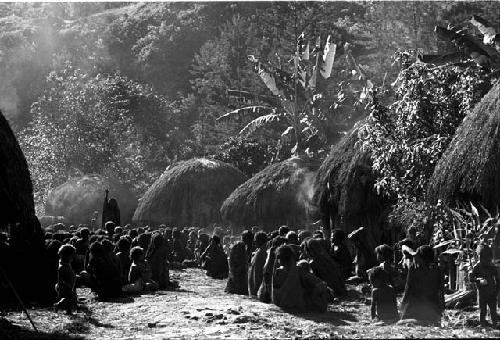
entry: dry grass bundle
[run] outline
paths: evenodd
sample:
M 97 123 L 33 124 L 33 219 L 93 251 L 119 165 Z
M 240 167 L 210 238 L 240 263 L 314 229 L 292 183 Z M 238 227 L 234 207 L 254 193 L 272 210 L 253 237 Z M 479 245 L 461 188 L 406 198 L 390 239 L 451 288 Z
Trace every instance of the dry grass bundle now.
M 247 179 L 243 173 L 234 167 L 221 161 L 201 158 L 183 161 L 170 166 L 162 175 L 147 191 L 141 199 L 134 215 L 133 220 L 140 223 L 156 225 L 162 223 L 172 226 L 207 226 L 221 221 L 220 213 L 219 211 L 222 203 L 236 187 Z
M 282 225 L 287 225 L 291 227 L 303 227 L 309 222 L 308 215 L 313 193 L 313 185 L 314 171 L 318 167 L 299 158 L 293 158 L 269 166 L 238 187 L 224 202 L 221 209 L 222 218 L 230 224 L 233 230 L 240 230 L 247 227 L 258 226 L 270 231 Z
M 10 223 L 32 223 L 35 214 L 33 192 L 33 188 L 27 163 L 15 136 L 3 114 L 0 111 L 0 207 L 2 207 L 2 214 L 0 214 L 0 227 L 4 227 Z
M 334 228 L 341 228 L 349 232 L 361 226 L 367 227 L 375 241 L 379 239 L 390 204 L 387 200 L 377 193 L 374 188 L 375 176 L 372 170 L 372 165 L 369 150 L 364 150 L 359 142 L 359 134 L 368 120 L 362 120 L 355 125 L 339 143 L 333 146 L 329 155 L 322 164 L 315 179 L 315 202 L 321 215 L 326 217 L 329 213 Z M 329 203 L 323 205 L 320 201 L 322 197 L 329 197 Z
M 444 203 L 453 204 L 457 201 L 480 203 L 491 211 L 496 211 L 500 198 L 500 82 L 498 82 L 476 106 L 471 114 L 464 119 L 447 149 L 436 166 L 428 188 L 428 202 L 434 203 L 441 199 Z
M 121 219 L 121 223 L 125 224 L 131 221 L 132 216 L 137 205 L 137 199 L 135 194 L 131 191 L 129 187 L 116 181 L 94 174 L 70 179 L 50 192 L 47 199 L 45 209 L 45 214 L 53 216 L 64 216 L 67 223 L 72 224 L 89 224 L 95 211 L 99 211 L 99 215 L 96 221 L 96 226 L 100 226 L 101 222 L 101 217 L 104 199 L 105 189 L 110 189 L 109 198 L 116 198 L 120 209 Z

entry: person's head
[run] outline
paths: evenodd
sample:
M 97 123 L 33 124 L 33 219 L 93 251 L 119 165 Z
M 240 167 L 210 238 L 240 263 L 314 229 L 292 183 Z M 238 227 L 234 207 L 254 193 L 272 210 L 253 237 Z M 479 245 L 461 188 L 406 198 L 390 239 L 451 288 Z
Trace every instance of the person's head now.
M 308 230 L 303 230 L 305 231 L 301 231 L 298 236 L 299 243 L 301 243 L 306 239 L 310 237 L 312 237 L 312 233 Z
M 319 239 L 323 239 L 324 237 L 323 232 L 320 230 L 316 230 L 315 232 L 314 230 L 313 237 L 314 238 Z
M 83 240 L 88 240 L 90 236 L 90 230 L 88 228 L 84 227 L 80 229 L 80 235 Z
M 256 248 L 259 248 L 266 245 L 267 241 L 267 237 L 266 233 L 260 231 L 256 233 L 254 237 L 254 243 Z
M 417 228 L 413 225 L 409 227 L 407 233 L 407 237 L 411 239 L 411 240 L 415 240 L 417 235 Z
M 131 239 L 135 239 L 138 235 L 138 233 L 137 229 L 132 229 L 129 231 L 129 235 Z
M 373 268 L 369 271 L 369 278 L 370 282 L 374 289 L 375 288 L 379 288 L 388 283 L 388 281 L 387 272 L 381 267 L 378 266 Z
M 297 269 L 298 269 L 300 273 L 311 273 L 311 268 L 310 263 L 306 260 L 303 259 L 297 262 Z
M 134 262 L 142 262 L 140 261 L 144 260 L 144 251 L 142 247 L 136 246 L 137 247 L 133 247 L 130 251 L 130 259 Z
M 108 203 L 110 208 L 114 210 L 118 208 L 118 204 L 116 199 L 115 198 L 111 198 Z
M 211 241 L 214 245 L 220 245 L 220 240 L 219 236 L 215 235 L 213 235 Z
M 293 251 L 291 247 L 287 245 L 283 245 L 279 247 L 278 247 L 276 251 L 276 261 L 277 259 L 279 265 L 282 266 L 286 266 L 290 265 L 292 261 L 294 261 L 295 256 Z
M 249 230 L 244 230 L 242 233 L 241 238 L 244 243 L 248 246 L 252 246 L 253 242 L 253 235 L 251 231 Z
M 288 226 L 284 225 L 283 224 L 280 228 L 279 226 L 279 235 L 285 237 L 286 237 L 286 236 L 290 230 Z
M 271 243 L 271 247 L 275 249 L 276 249 L 281 246 L 286 244 L 287 241 L 285 237 L 281 236 L 277 236 L 279 237 L 274 238 Z
M 197 239 L 198 235 L 196 231 L 192 230 L 192 232 L 191 230 L 189 234 L 189 238 L 191 241 L 195 241 Z
M 180 230 L 178 228 L 174 228 L 172 233 L 172 237 L 175 238 L 173 239 L 180 238 L 181 234 Z
M 130 249 L 130 244 L 129 240 L 125 237 L 122 236 L 118 241 L 117 243 L 117 247 L 119 252 L 128 254 L 128 253 Z
M 111 221 L 107 221 L 105 224 L 105 229 L 108 235 L 112 236 L 114 233 L 115 227 L 116 227 L 115 223 Z
M 162 235 L 158 233 L 155 233 L 152 238 L 151 241 L 151 243 L 155 249 L 157 249 L 163 246 L 164 242 L 164 239 Z
M 493 256 L 491 248 L 488 245 L 484 244 L 480 244 L 477 248 L 477 250 L 476 251 L 479 258 L 479 262 L 482 264 L 490 264 L 492 261 Z
M 116 228 L 115 226 L 114 233 L 116 235 L 121 236 L 123 233 L 123 228 L 121 226 L 117 226 Z
M 375 250 L 377 261 L 380 263 L 392 260 L 393 256 L 393 251 L 391 247 L 385 244 L 383 244 L 376 247 Z
M 112 253 L 114 249 L 114 245 L 109 239 L 105 239 L 101 241 L 103 248 L 104 252 L 107 253 Z
M 90 254 L 94 257 L 100 257 L 104 255 L 104 249 L 101 243 L 96 241 L 97 242 L 92 243 L 90 247 Z
M 60 241 L 56 240 L 51 240 L 48 244 L 46 250 L 47 248 L 47 253 L 51 254 L 53 256 L 57 255 L 59 250 L 62 246 L 62 244 Z
M 343 229 L 334 229 L 332 236 L 332 243 L 336 245 L 339 245 L 344 243 L 346 239 L 346 235 Z
M 200 233 L 202 234 L 199 234 L 199 240 L 201 244 L 208 244 L 210 242 L 210 238 L 208 234 L 204 233 Z
M 76 253 L 76 250 L 72 245 L 66 244 L 59 248 L 58 254 L 61 261 L 62 262 L 66 263 L 70 263 L 74 257 Z
M 418 264 L 422 264 L 426 266 L 427 266 L 434 262 L 434 252 L 432 248 L 428 245 L 424 245 L 417 248 L 415 258 Z
M 287 242 L 288 244 L 293 245 L 297 245 L 299 244 L 298 240 L 298 236 L 296 232 L 294 231 L 289 231 L 286 236 Z

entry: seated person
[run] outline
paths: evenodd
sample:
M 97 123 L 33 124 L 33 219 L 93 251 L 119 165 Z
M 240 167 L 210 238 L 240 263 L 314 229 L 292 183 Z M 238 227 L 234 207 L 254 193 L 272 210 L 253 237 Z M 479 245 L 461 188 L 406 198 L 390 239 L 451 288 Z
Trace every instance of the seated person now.
M 120 270 L 120 277 L 122 285 L 128 284 L 128 275 L 130 268 L 131 263 L 129 255 L 130 251 L 130 243 L 126 237 L 121 237 L 118 241 L 117 245 L 118 251 L 117 256 L 119 264 Z
M 332 237 L 332 243 L 331 250 L 332 258 L 341 266 L 344 279 L 352 276 L 353 270 L 353 259 L 349 250 L 346 244 L 345 245 L 346 237 L 345 232 L 340 229 L 334 229 Z
M 304 291 L 304 295 L 305 305 L 306 309 L 318 312 L 326 312 L 328 304 L 332 295 L 326 283 L 322 280 L 317 277 L 313 274 L 309 264 L 306 260 L 300 260 L 297 264 L 302 286 Z
M 369 277 L 372 288 L 371 314 L 372 320 L 387 321 L 395 321 L 398 317 L 396 294 L 394 288 L 388 284 L 388 275 L 382 267 L 376 266 L 370 272 Z
M 225 290 L 225 292 L 232 294 L 248 295 L 248 281 L 247 277 L 248 273 L 248 266 L 246 249 L 246 245 L 243 241 L 239 241 L 231 248 L 229 258 L 229 276 Z
M 285 309 L 301 310 L 305 310 L 305 304 L 302 287 L 294 256 L 293 250 L 288 245 L 282 245 L 276 251 L 276 259 L 272 276 L 272 285 L 271 298 L 273 303 L 278 306 Z
M 209 245 L 201 256 L 203 263 L 202 267 L 206 270 L 206 274 L 211 277 L 219 279 L 223 279 L 227 277 L 229 270 L 227 257 L 223 250 L 218 236 L 214 235 L 211 240 Z
M 146 259 L 151 268 L 151 277 L 153 281 L 157 283 L 160 289 L 164 289 L 168 287 L 170 283 L 169 274 L 168 259 L 168 248 L 164 239 L 162 235 L 157 233 L 152 237 L 151 243 L 147 252 Z
M 57 284 L 54 286 L 57 293 L 59 300 L 55 305 L 56 310 L 60 308 L 65 309 L 68 314 L 71 314 L 73 309 L 76 308 L 77 303 L 76 286 L 76 275 L 71 267 L 71 263 L 75 257 L 76 251 L 74 247 L 68 244 L 61 246 L 58 253 L 60 258 L 59 263 Z
M 104 246 L 99 242 L 94 242 L 90 248 L 90 255 L 87 269 L 90 279 L 91 289 L 97 294 L 100 299 L 112 298 L 121 296 L 121 282 L 119 270 L 114 267 L 115 263 L 112 262 L 107 254 L 106 254 Z
M 267 235 L 263 232 L 256 233 L 254 238 L 254 242 L 256 249 L 252 257 L 248 273 L 248 291 L 251 296 L 256 296 L 259 288 L 262 282 L 263 276 L 263 270 L 267 255 L 266 250 L 267 239 Z
M 151 275 L 151 268 L 145 260 L 144 252 L 142 248 L 137 246 L 131 249 L 130 256 L 132 263 L 130 269 L 128 280 L 129 284 L 123 286 L 123 291 L 126 293 L 133 293 L 137 294 L 139 293 L 153 291 L 158 289 L 158 284 L 152 280 Z
M 376 247 L 375 250 L 377 260 L 380 264 L 378 265 L 385 271 L 388 276 L 388 283 L 398 292 L 402 292 L 404 289 L 404 281 L 399 273 L 395 268 L 393 264 L 394 258 L 394 254 L 392 248 L 385 244 Z

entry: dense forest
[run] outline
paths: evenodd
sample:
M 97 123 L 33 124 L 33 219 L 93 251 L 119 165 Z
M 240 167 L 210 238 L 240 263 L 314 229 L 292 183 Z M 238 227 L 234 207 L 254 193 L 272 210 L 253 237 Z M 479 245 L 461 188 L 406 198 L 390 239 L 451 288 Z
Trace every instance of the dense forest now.
M 380 121 L 405 120 L 406 130 L 392 139 L 387 137 L 388 131 L 375 128 L 367 132 L 367 146 L 372 148 L 380 176 L 377 187 L 390 195 L 420 198 L 434 167 L 428 167 L 439 158 L 460 121 L 490 86 L 484 67 L 474 64 L 437 71 L 424 63 L 408 65 L 408 59 L 455 52 L 456 47 L 452 41 L 440 38 L 434 31 L 435 26 L 464 28 L 472 35 L 481 35 L 468 19 L 476 13 L 499 29 L 499 4 L 495 1 L 473 2 L 379 2 L 322 2 L 108 3 L 5 3 L 0 5 L 0 108 L 13 126 L 27 158 L 34 184 L 36 201 L 41 206 L 50 190 L 75 175 L 95 173 L 113 177 L 133 186 L 139 195 L 173 162 L 200 156 L 209 156 L 232 164 L 250 176 L 272 163 L 301 152 L 321 161 L 335 143 L 359 120 L 372 112 Z M 443 105 L 431 109 L 438 113 L 430 125 L 407 114 L 412 108 L 407 95 L 417 79 L 431 76 L 436 80 L 419 89 L 433 95 L 418 97 L 419 105 Z M 335 45 L 331 75 L 315 78 L 314 85 L 290 86 L 298 71 L 310 80 L 315 69 L 314 50 L 323 50 L 327 40 Z M 278 70 L 280 84 L 295 107 L 290 108 L 278 100 L 262 76 L 264 70 Z M 434 137 L 423 142 L 420 149 L 406 150 L 399 148 L 413 138 L 421 138 L 422 134 L 408 134 L 412 128 Z M 396 169 L 393 158 L 399 151 L 413 156 Z M 302 56 L 307 53 L 298 67 L 294 58 L 299 49 Z M 450 86 L 458 91 L 450 95 L 446 90 Z

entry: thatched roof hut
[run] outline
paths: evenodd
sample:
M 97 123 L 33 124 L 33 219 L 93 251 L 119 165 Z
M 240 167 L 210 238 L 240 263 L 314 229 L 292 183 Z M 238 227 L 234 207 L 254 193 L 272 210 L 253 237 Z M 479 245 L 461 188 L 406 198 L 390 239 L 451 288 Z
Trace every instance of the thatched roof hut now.
M 363 119 L 355 125 L 332 149 L 329 155 L 324 161 L 318 171 L 315 181 L 315 191 L 314 200 L 324 221 L 329 221 L 333 228 L 341 228 L 348 232 L 352 231 L 362 226 L 368 229 L 373 242 L 378 242 L 385 224 L 385 220 L 391 204 L 374 190 L 375 175 L 372 169 L 372 163 L 369 150 L 364 150 L 358 141 L 360 132 L 368 121 Z
M 467 116 L 457 130 L 447 149 L 436 166 L 428 188 L 428 201 L 433 204 L 439 199 L 446 203 L 453 204 L 456 200 L 460 201 L 481 203 L 491 211 L 495 211 L 500 201 L 500 82 L 497 82 L 492 88 L 475 107 L 472 113 Z
M 0 206 L 2 209 L 0 216 L 0 228 L 4 228 L 8 223 L 28 223 L 32 222 L 35 216 L 34 200 L 33 195 L 33 188 L 27 162 L 24 156 L 15 136 L 3 114 L 0 111 Z
M 233 230 L 240 230 L 247 227 L 258 226 L 270 231 L 284 224 L 290 227 L 304 227 L 309 221 L 308 216 L 309 204 L 311 204 L 314 172 L 318 167 L 299 158 L 292 158 L 279 163 L 273 164 L 267 167 L 238 187 L 224 202 L 221 208 L 221 213 L 225 222 L 229 223 Z
M 125 224 L 131 221 L 132 216 L 137 205 L 137 200 L 136 196 L 129 186 L 120 183 L 114 180 L 108 179 L 94 174 L 70 179 L 50 192 L 47 199 L 45 207 L 45 214 L 53 216 L 64 216 L 66 222 L 70 224 L 89 224 L 95 211 L 99 212 L 96 222 L 96 227 L 101 226 L 101 218 L 105 194 L 105 190 L 109 189 L 110 198 L 116 198 L 120 209 L 121 219 L 121 223 Z
M 170 226 L 207 226 L 221 221 L 219 209 L 222 203 L 236 187 L 247 179 L 244 174 L 233 166 L 217 160 L 201 158 L 179 162 L 168 167 L 158 180 L 150 187 L 141 199 L 133 217 L 134 221 L 145 224 L 155 225 L 163 223 Z

